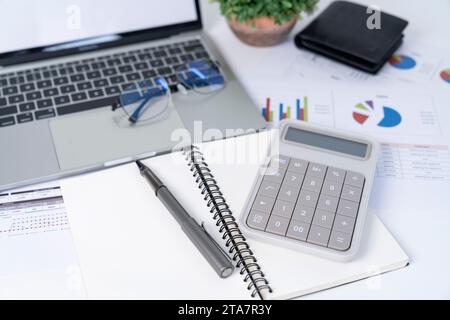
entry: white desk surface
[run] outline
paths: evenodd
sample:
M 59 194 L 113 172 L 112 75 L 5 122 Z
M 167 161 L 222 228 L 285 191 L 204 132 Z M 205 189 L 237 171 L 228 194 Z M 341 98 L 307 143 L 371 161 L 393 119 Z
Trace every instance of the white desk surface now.
M 413 218 L 417 218 L 418 212 L 413 216 L 408 212 L 380 213 L 380 218 L 391 231 L 410 257 L 411 265 L 404 269 L 374 278 L 347 285 L 308 296 L 306 299 L 450 299 L 450 251 L 447 247 L 450 243 L 450 233 L 448 229 L 450 225 L 450 210 L 442 207 L 442 212 L 424 212 L 426 220 L 431 219 L 432 223 L 426 225 L 424 230 L 417 230 L 417 224 L 407 223 Z M 422 1 L 396 0 L 385 0 L 369 1 L 365 0 L 356 2 L 376 5 L 388 12 L 400 16 L 410 21 L 407 31 L 407 38 L 419 38 L 427 42 L 450 46 L 448 42 L 448 17 L 450 13 L 450 1 L 446 0 Z M 207 0 L 201 0 L 203 15 L 206 31 L 221 19 L 218 4 L 209 4 Z M 321 8 L 325 7 L 332 0 L 321 0 Z M 304 25 L 308 20 L 299 23 Z

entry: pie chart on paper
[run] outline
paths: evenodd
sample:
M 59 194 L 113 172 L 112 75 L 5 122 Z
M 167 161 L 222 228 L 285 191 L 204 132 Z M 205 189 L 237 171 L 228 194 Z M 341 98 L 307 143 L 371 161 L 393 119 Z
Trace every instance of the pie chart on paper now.
M 360 103 L 355 106 L 355 110 L 353 113 L 353 117 L 355 121 L 362 125 L 369 119 L 372 110 L 374 110 L 374 106 L 373 101 L 367 101 L 364 103 Z
M 358 103 L 355 107 L 353 114 L 353 119 L 361 125 L 365 124 L 369 118 L 376 116 L 375 112 L 375 106 L 374 101 L 369 100 L 362 103 Z M 383 106 L 382 108 L 383 112 L 383 116 L 378 122 L 377 126 L 384 128 L 392 128 L 398 126 L 402 122 L 402 118 L 399 112 L 393 108 L 388 106 Z
M 443 80 L 448 83 L 450 83 L 450 69 L 448 69 L 443 71 L 442 71 L 440 75 Z
M 398 69 L 404 70 L 408 70 L 414 68 L 417 64 L 415 60 L 411 57 L 404 55 L 393 55 L 389 60 L 389 64 L 394 67 Z

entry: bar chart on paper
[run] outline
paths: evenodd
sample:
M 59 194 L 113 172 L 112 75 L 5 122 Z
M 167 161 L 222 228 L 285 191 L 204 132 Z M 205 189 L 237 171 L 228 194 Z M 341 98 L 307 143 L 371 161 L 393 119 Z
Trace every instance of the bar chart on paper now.
M 308 122 L 308 97 L 304 96 L 303 98 L 296 98 L 294 104 L 284 103 L 280 103 L 275 106 L 272 105 L 273 101 L 270 97 L 267 97 L 265 107 L 262 108 L 262 115 L 266 120 L 268 122 L 281 121 L 287 119 L 294 119 L 303 121 Z
M 285 119 L 295 120 L 307 122 L 317 123 L 329 126 L 334 126 L 334 112 L 331 93 L 310 91 L 304 91 L 292 88 L 279 88 L 271 86 L 267 88 L 258 88 L 258 91 L 251 92 L 255 102 L 259 106 L 261 114 L 267 122 L 275 126 L 281 121 Z

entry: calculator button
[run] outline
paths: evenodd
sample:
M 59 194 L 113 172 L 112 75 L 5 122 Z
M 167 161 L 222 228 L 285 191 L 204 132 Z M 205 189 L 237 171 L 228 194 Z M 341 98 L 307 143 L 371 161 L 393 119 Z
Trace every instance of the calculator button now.
M 306 190 L 302 190 L 300 193 L 298 201 L 299 205 L 315 208 L 317 203 L 318 197 L 318 193 L 312 191 Z
M 341 215 L 349 217 L 356 218 L 358 212 L 359 204 L 359 203 L 354 202 L 343 199 L 341 199 L 338 208 L 337 213 Z
M 341 193 L 342 188 L 342 184 L 340 182 L 329 180 L 325 180 L 325 181 L 322 188 L 322 193 L 325 194 L 339 198 Z
M 321 194 L 321 195 L 318 202 L 317 209 L 319 209 L 334 213 L 336 212 L 339 200 L 338 198 L 330 196 L 323 194 Z
M 258 211 L 251 211 L 251 213 L 250 213 L 247 221 L 247 225 L 252 228 L 255 229 L 263 231 L 265 230 L 269 217 L 269 215 Z
M 275 183 L 270 181 L 263 181 L 261 184 L 258 194 L 272 198 L 276 198 L 278 194 L 278 192 L 280 188 L 280 184 Z
M 257 196 L 254 203 L 252 208 L 253 210 L 257 210 L 262 212 L 268 214 L 270 213 L 273 207 L 275 200 L 275 199 L 263 196 Z
M 314 214 L 314 208 L 309 207 L 300 205 L 297 205 L 294 211 L 292 219 L 297 221 L 306 223 L 310 224 L 312 222 Z
M 331 234 L 328 246 L 329 248 L 341 251 L 345 251 L 349 249 L 350 248 L 351 240 L 351 235 L 336 231 L 333 231 Z
M 331 229 L 332 227 L 335 215 L 334 213 L 321 210 L 317 210 L 314 216 L 313 224 L 324 228 Z
M 302 174 L 291 171 L 288 171 L 285 176 L 284 179 L 283 184 L 299 188 L 301 187 L 304 179 L 304 175 Z
M 319 164 L 315 163 L 310 163 L 307 171 L 307 175 L 313 176 L 316 177 L 323 179 L 325 176 L 326 170 L 326 166 L 324 165 Z
M 348 171 L 347 174 L 345 181 L 345 184 L 361 188 L 363 187 L 365 179 L 363 175 L 358 173 Z
M 323 181 L 323 180 L 317 177 L 311 176 L 306 176 L 303 184 L 303 188 L 308 190 L 316 192 L 320 192 L 322 187 Z
M 289 164 L 289 158 L 284 156 L 279 155 L 271 158 L 271 160 L 270 164 L 275 167 L 279 166 L 281 168 L 287 168 Z
M 333 230 L 336 231 L 351 235 L 353 232 L 355 223 L 355 219 L 353 218 L 348 217 L 340 215 L 336 215 L 336 218 L 335 218 Z
M 290 219 L 293 213 L 295 203 L 283 201 L 281 200 L 277 200 L 273 209 L 272 214 L 277 216 L 286 218 Z
M 308 166 L 308 162 L 307 161 L 295 159 L 291 159 L 288 169 L 288 170 L 299 173 L 304 174 L 305 174 Z
M 278 199 L 286 201 L 295 203 L 299 194 L 300 190 L 300 188 L 297 188 L 289 186 L 283 185 L 279 193 L 278 198 Z
M 307 240 L 307 242 L 318 245 L 323 246 L 327 246 L 331 230 L 318 226 L 312 225 Z
M 285 173 L 284 169 L 281 168 L 275 169 L 271 167 L 268 167 L 264 176 L 264 181 L 269 181 L 280 184 L 282 183 Z
M 360 188 L 348 185 L 344 185 L 342 193 L 341 198 L 355 202 L 359 202 L 361 198 L 361 195 L 362 189 Z
M 287 237 L 302 241 L 306 241 L 308 233 L 310 228 L 310 224 L 294 220 L 292 220 L 289 225 L 288 230 L 286 235 Z
M 331 167 L 327 169 L 326 179 L 329 180 L 330 180 L 342 183 L 344 182 L 344 179 L 346 174 L 345 170 L 340 169 L 332 167 Z
M 271 217 L 267 225 L 266 231 L 272 233 L 283 236 L 285 236 L 288 227 L 289 221 L 289 219 L 284 218 L 276 216 L 271 216 Z

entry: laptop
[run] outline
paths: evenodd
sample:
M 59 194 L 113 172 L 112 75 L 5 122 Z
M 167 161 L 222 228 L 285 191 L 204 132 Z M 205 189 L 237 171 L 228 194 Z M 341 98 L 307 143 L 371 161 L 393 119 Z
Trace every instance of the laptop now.
M 266 123 L 212 42 L 203 31 L 198 0 L 167 0 L 163 1 L 129 0 L 124 2 L 79 0 L 15 0 L 3 5 L 0 15 L 0 191 L 104 168 L 168 152 L 199 140 L 209 140 L 242 134 L 252 129 L 266 128 Z M 181 92 L 171 92 L 171 113 L 160 121 L 149 124 L 132 126 L 119 120 L 110 107 L 128 84 L 163 76 L 176 89 L 175 65 L 206 58 L 218 63 L 228 82 L 221 92 L 199 99 L 185 99 Z M 186 139 L 188 133 L 195 141 Z

